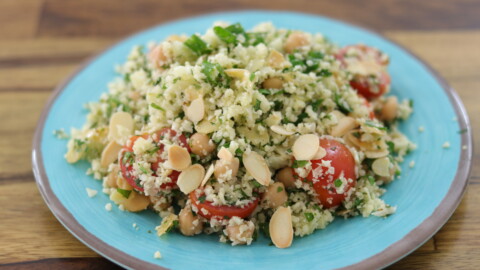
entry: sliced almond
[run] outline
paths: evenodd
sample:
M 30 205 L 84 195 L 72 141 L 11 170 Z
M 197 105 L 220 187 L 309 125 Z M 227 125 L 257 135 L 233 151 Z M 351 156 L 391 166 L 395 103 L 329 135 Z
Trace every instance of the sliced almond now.
M 267 63 L 270 67 L 275 68 L 283 68 L 285 65 L 285 59 L 283 55 L 279 52 L 275 50 L 272 50 L 269 55 L 267 61 Z
M 387 156 L 389 153 L 389 151 L 387 150 L 381 150 L 377 151 L 364 151 L 366 157 L 374 159 L 375 158 L 379 158 Z
M 216 131 L 217 128 L 208 120 L 204 120 L 196 124 L 195 127 L 196 131 L 200 133 L 208 134 L 213 132 Z
M 284 206 L 278 208 L 272 216 L 269 225 L 269 230 L 271 239 L 274 244 L 277 248 L 286 248 L 290 246 L 293 240 L 293 230 L 291 210 L 290 207 L 282 207 Z
M 267 164 L 264 158 L 260 155 L 253 151 L 248 152 L 250 153 L 243 153 L 243 162 L 246 169 L 251 176 L 258 182 L 262 185 L 267 186 L 270 184 L 271 178 L 271 173 Z
M 196 123 L 202 120 L 205 114 L 205 110 L 203 98 L 201 96 L 191 102 L 189 106 L 185 109 L 185 114 L 189 120 L 195 123 Z
M 321 159 L 327 155 L 326 151 L 323 147 L 319 147 L 314 157 L 313 156 L 313 160 L 316 160 Z
M 189 152 L 184 148 L 177 145 L 173 145 L 168 148 L 168 162 L 172 169 L 179 171 L 181 171 L 185 169 L 191 165 L 191 158 Z
M 115 112 L 110 118 L 108 134 L 108 141 L 115 141 L 122 145 L 124 140 L 133 134 L 134 126 L 134 122 L 132 117 L 129 113 L 125 112 Z
M 204 167 L 199 164 L 194 164 L 196 165 L 192 165 L 185 170 L 180 173 L 179 178 L 178 176 L 177 184 L 179 188 L 184 194 L 188 194 L 193 191 L 199 187 L 205 175 L 205 171 Z
M 357 124 L 355 119 L 347 116 L 340 119 L 337 125 L 334 126 L 331 131 L 330 134 L 335 137 L 340 137 L 346 134 L 351 130 L 355 128 Z
M 100 163 L 101 167 L 106 168 L 118 158 L 118 154 L 122 148 L 122 145 L 119 144 L 115 141 L 110 141 L 107 145 L 103 150 L 101 156 Z
M 374 173 L 380 176 L 389 177 L 390 175 L 390 161 L 388 157 L 381 157 L 383 158 L 376 159 L 372 164 L 372 169 Z
M 250 72 L 248 70 L 242 69 L 226 69 L 224 72 L 230 77 L 237 79 L 241 79 L 242 80 L 249 77 L 250 76 Z
M 229 161 L 233 160 L 234 156 L 233 155 L 229 150 L 224 147 L 222 147 L 217 154 L 217 157 L 224 160 Z
M 334 115 L 337 120 L 338 121 L 339 121 L 346 116 L 341 112 L 337 110 L 332 110 L 334 111 L 330 112 L 330 114 Z
M 163 218 L 161 223 L 159 226 L 155 227 L 156 232 L 157 230 L 157 235 L 160 236 L 168 232 L 172 226 L 174 226 L 175 221 L 178 221 L 178 216 L 172 213 L 169 214 L 169 215 Z
M 294 132 L 286 130 L 283 126 L 275 125 L 274 125 L 270 127 L 271 130 L 276 133 L 282 135 L 289 136 L 294 134 Z
M 313 134 L 306 134 L 298 137 L 294 144 L 292 148 L 292 152 L 296 160 L 310 160 L 314 157 L 317 152 L 319 147 L 320 147 L 319 143 L 319 139 L 317 135 Z
M 211 164 L 206 173 L 205 174 L 205 175 L 200 186 L 203 187 L 213 174 L 214 172 L 214 164 Z

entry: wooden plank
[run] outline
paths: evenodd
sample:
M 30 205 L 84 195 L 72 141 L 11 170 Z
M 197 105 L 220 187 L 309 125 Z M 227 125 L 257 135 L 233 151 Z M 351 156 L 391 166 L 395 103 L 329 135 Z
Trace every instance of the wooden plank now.
M 110 0 L 100 1 L 92 0 L 76 1 L 46 0 L 38 32 L 40 36 L 121 36 L 160 23 L 183 17 L 227 10 L 250 9 L 270 9 L 296 11 L 321 14 L 358 23 L 378 30 L 395 29 L 446 29 L 475 28 L 480 26 L 477 16 L 480 11 L 480 6 L 471 0 L 449 1 L 427 1 L 405 0 L 379 1 L 372 0 L 358 1 L 336 1 L 322 0 L 318 1 L 300 0 L 294 1 L 280 0 L 275 2 L 250 0 L 224 1 L 214 0 L 200 2 L 191 0 L 183 1 L 157 1 L 153 0 L 131 1 L 122 1 Z
M 3 218 L 0 224 L 0 238 L 3 242 L 0 246 L 0 263 L 9 263 L 21 261 L 36 260 L 46 258 L 81 257 L 97 257 L 98 255 L 80 242 L 75 238 L 59 223 L 46 206 L 38 191 L 36 185 L 33 181 L 23 182 L 12 181 L 6 183 L 0 184 L 0 206 L 1 204 L 0 213 Z M 19 199 L 19 193 L 24 198 L 29 199 Z
M 65 64 L 61 64 L 48 66 L 42 66 L 41 64 L 24 67 L 13 67 L 6 69 L 0 69 L 0 92 L 16 92 L 27 89 L 49 91 L 51 90 L 77 68 L 79 64 Z
M 24 38 L 31 38 L 35 36 L 43 2 L 43 0 L 17 0 L 13 1 L 0 1 L 0 10 L 1 14 L 0 19 L 0 35 L 2 39 L 13 38 L 21 39 Z
M 39 115 L 50 92 L 30 92 L 26 93 L 12 92 L 4 93 L 0 92 L 0 118 L 3 124 L 0 127 L 0 149 L 2 149 L 2 155 L 0 155 L 0 179 L 4 179 L 19 176 L 23 176 L 31 174 L 31 145 L 33 134 Z
M 81 270 L 81 269 L 98 270 L 108 269 L 112 270 L 119 269 L 124 269 L 103 258 L 98 257 L 96 258 L 84 257 L 82 258 L 59 258 L 47 259 L 14 263 L 3 265 L 2 269 L 28 270 L 35 269 L 40 269 L 59 270 L 68 269 L 72 270 L 76 269 Z

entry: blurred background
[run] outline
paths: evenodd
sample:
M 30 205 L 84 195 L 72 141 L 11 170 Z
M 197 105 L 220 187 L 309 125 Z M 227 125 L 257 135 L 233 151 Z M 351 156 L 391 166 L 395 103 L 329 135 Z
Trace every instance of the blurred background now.
M 38 193 L 31 170 L 31 142 L 39 115 L 47 99 L 55 87 L 84 61 L 120 39 L 141 29 L 172 20 L 213 12 L 247 9 L 268 9 L 306 12 L 340 19 L 376 30 L 413 51 L 435 68 L 457 90 L 464 102 L 470 115 L 474 133 L 479 134 L 480 89 L 480 0 L 444 0 L 440 1 L 396 0 L 333 1 L 283 0 L 268 1 L 240 0 L 233 1 L 207 0 L 200 1 L 190 0 L 165 1 L 147 0 L 0 0 L 0 154 L 0 217 L 0 264 L 7 268 L 23 269 L 44 268 L 106 269 L 116 267 L 92 251 L 70 235 L 53 216 Z M 476 269 L 480 264 L 480 167 L 477 149 L 468 190 L 460 206 L 447 224 L 427 243 L 408 257 L 393 265 L 390 269 Z M 476 144 L 480 144 L 477 135 Z

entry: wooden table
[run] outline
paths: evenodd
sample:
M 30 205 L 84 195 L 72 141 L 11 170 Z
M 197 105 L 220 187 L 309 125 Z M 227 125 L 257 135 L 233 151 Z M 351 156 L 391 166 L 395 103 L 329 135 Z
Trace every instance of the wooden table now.
M 139 1 L 119 0 L 98 1 L 26 0 L 1 0 L 0 5 L 0 120 L 0 206 L 0 263 L 7 267 L 20 269 L 43 268 L 62 269 L 67 268 L 112 268 L 116 266 L 95 253 L 72 236 L 53 216 L 42 199 L 35 184 L 31 169 L 31 144 L 33 132 L 40 112 L 54 87 L 86 59 L 120 38 L 143 28 L 166 21 L 207 12 L 252 8 L 293 10 L 321 14 L 349 21 L 375 29 L 410 49 L 427 61 L 444 76 L 459 93 L 465 104 L 471 117 L 474 133 L 480 134 L 480 122 L 478 118 L 480 111 L 480 49 L 480 1 L 380 1 L 312 1 L 304 0 L 288 1 L 282 0 L 261 2 L 252 0 L 220 1 L 165 1 L 145 0 Z M 427 243 L 409 256 L 393 265 L 391 269 L 478 269 L 480 262 L 480 148 L 477 148 L 470 183 L 465 197 L 450 221 Z M 479 136 L 474 141 L 480 146 Z

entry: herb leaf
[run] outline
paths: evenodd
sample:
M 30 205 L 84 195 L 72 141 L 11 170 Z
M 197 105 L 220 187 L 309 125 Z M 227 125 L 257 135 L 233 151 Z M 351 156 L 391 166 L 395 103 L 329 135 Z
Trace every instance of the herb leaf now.
M 335 187 L 337 187 L 337 188 L 342 186 L 343 183 L 341 179 L 336 179 L 334 182 Z
M 191 37 L 184 42 L 184 45 L 188 47 L 190 49 L 198 56 L 211 52 L 211 50 L 209 50 L 207 44 L 201 38 L 196 35 L 192 35 Z
M 159 104 L 151 103 L 150 106 L 155 109 L 165 112 L 165 109 L 158 105 Z
M 215 26 L 213 29 L 214 33 L 216 34 L 218 38 L 228 44 L 232 44 L 236 43 L 236 37 L 233 33 L 228 30 L 224 28 L 219 26 Z
M 307 165 L 309 161 L 307 160 L 295 160 L 293 163 L 292 168 L 298 168 L 303 167 Z
M 132 190 L 126 190 L 119 188 L 117 188 L 117 192 L 121 194 L 124 197 L 128 199 L 130 194 L 131 194 Z
M 313 221 L 314 217 L 313 213 L 307 212 L 305 212 L 304 215 L 308 222 L 309 222 Z

